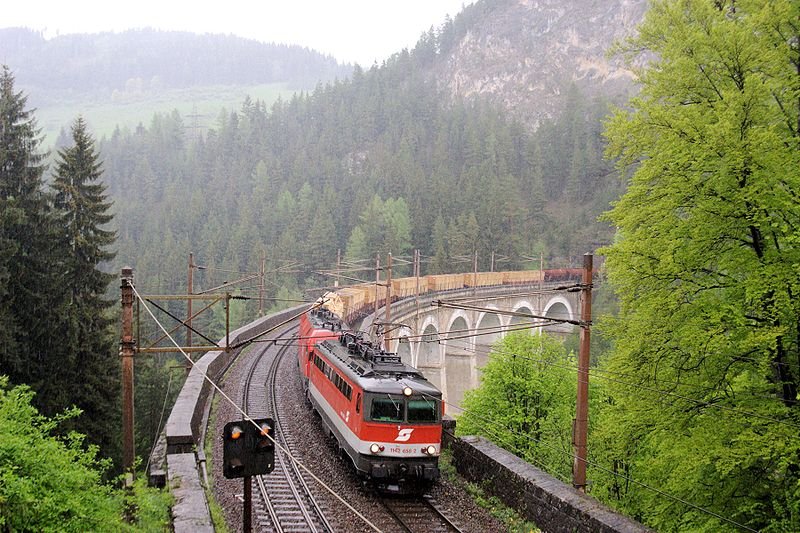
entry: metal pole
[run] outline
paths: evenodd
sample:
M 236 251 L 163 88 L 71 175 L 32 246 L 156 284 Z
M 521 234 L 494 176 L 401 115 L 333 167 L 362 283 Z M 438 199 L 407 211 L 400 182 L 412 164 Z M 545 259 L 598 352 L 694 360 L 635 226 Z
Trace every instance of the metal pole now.
M 122 332 L 120 346 L 120 350 L 122 361 L 122 403 L 123 445 L 123 470 L 132 478 L 134 471 L 135 450 L 134 445 L 134 359 L 135 343 L 133 335 L 133 268 L 125 267 L 121 271 Z
M 259 286 L 259 308 L 258 315 L 259 317 L 263 316 L 264 312 L 264 294 L 265 270 L 266 252 L 262 251 L 260 267 Z
M 380 252 L 376 256 L 376 278 L 375 297 L 374 312 L 376 316 L 379 308 L 380 296 L 379 298 L 380 276 Z
M 230 327 L 230 307 L 231 297 L 230 293 L 226 293 L 226 301 L 225 305 L 226 315 L 226 334 L 225 351 L 227 352 L 229 349 L 230 343 L 229 345 Z
M 192 347 L 192 319 L 193 311 L 192 298 L 187 298 L 187 316 L 186 325 L 187 329 L 186 338 L 186 343 L 187 347 Z M 193 293 L 193 273 L 195 266 L 193 262 L 193 253 L 189 252 L 189 256 L 187 293 L 190 297 Z M 185 364 L 187 371 L 191 366 L 188 361 Z
M 386 286 L 385 309 L 385 314 L 384 321 L 387 325 L 387 328 L 391 320 L 391 292 L 392 270 L 392 255 L 389 251 L 387 258 L 387 279 Z M 384 338 L 385 349 L 388 353 L 391 348 L 391 341 L 390 336 L 385 333 Z
M 538 287 L 539 289 L 537 296 L 537 301 L 538 307 L 540 314 L 544 314 L 543 309 L 543 285 L 545 276 L 543 260 L 543 252 L 540 252 L 540 263 Z M 539 331 L 540 334 L 543 330 L 541 327 Z
M 491 261 L 490 272 L 494 272 L 495 258 L 495 253 L 496 252 L 492 251 L 491 256 Z
M 473 291 L 473 295 L 475 295 L 477 290 L 477 283 L 478 261 L 478 253 L 477 249 L 474 250 L 473 273 L 473 279 L 472 283 Z
M 573 486 L 583 493 L 586 488 L 586 469 L 588 426 L 588 407 L 590 347 L 591 308 L 592 302 L 592 281 L 593 255 L 587 252 L 584 256 L 584 268 L 582 278 L 581 323 L 577 386 L 576 413 L 574 436 L 575 456 L 573 468 Z
M 252 485 L 251 476 L 245 476 L 243 479 L 244 488 L 243 503 L 243 533 L 251 533 L 252 529 Z
M 341 249 L 337 249 L 337 256 L 336 277 L 334 283 L 334 287 L 338 288 L 340 283 L 341 265 Z
M 420 334 L 419 329 L 419 319 L 420 305 L 419 301 L 420 285 L 420 253 L 419 249 L 415 249 L 414 258 L 414 274 L 416 279 L 415 296 L 415 309 L 416 311 L 414 317 L 414 334 L 418 336 Z M 413 366 L 418 366 L 418 350 L 419 344 L 417 344 L 417 360 L 412 362 Z

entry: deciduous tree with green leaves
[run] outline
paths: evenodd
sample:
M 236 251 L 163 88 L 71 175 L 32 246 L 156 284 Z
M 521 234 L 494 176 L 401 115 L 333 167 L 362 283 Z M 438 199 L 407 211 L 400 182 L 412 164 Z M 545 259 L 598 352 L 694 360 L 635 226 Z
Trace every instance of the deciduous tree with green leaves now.
M 44 417 L 30 404 L 34 394 L 27 386 L 9 387 L 7 376 L 0 376 L 0 531 L 80 532 L 157 531 L 169 527 L 169 495 L 138 485 L 128 503 L 134 510 L 134 523 L 123 522 L 126 496 L 102 481 L 103 472 L 108 466 L 108 462 L 98 459 L 96 446 L 84 447 L 82 435 L 75 433 L 59 438 L 52 436 L 66 420 L 79 415 L 79 410 L 69 410 L 53 418 Z
M 504 337 L 493 349 L 488 362 L 482 370 L 481 385 L 476 389 L 467 392 L 463 404 L 464 411 L 458 418 L 457 430 L 460 435 L 482 435 L 560 478 L 566 480 L 570 478 L 572 465 L 571 422 L 574 415 L 576 390 L 575 370 L 570 370 L 570 358 L 559 341 L 547 335 L 532 335 L 527 332 L 517 332 Z
M 595 472 L 599 493 L 660 530 L 716 531 L 744 526 L 758 530 L 786 531 L 800 529 L 800 405 L 797 398 L 800 375 L 800 203 L 800 4 L 787 0 L 654 0 L 637 36 L 621 46 L 632 60 L 646 54 L 648 66 L 636 69 L 642 92 L 626 109 L 618 110 L 606 125 L 611 152 L 624 168 L 633 169 L 627 192 L 606 216 L 620 230 L 616 243 L 606 250 L 608 275 L 621 301 L 620 317 L 606 326 L 616 346 L 607 368 L 617 373 L 611 388 L 613 400 L 595 440 L 603 450 L 605 467 L 686 501 L 691 506 L 622 478 Z

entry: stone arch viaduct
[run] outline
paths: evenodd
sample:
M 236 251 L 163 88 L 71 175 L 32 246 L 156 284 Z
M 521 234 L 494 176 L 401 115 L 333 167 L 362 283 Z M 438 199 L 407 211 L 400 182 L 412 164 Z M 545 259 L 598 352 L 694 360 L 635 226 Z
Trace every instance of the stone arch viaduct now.
M 391 305 L 391 324 L 384 326 L 389 343 L 388 349 L 399 354 L 403 361 L 420 369 L 427 379 L 442 390 L 446 403 L 459 406 L 466 391 L 476 387 L 480 378 L 480 368 L 486 364 L 492 345 L 511 331 L 528 330 L 534 333 L 544 331 L 562 335 L 571 332 L 575 326 L 569 323 L 557 323 L 550 319 L 578 321 L 580 312 L 580 292 L 559 290 L 564 282 L 545 282 L 536 285 L 470 288 L 407 298 Z M 385 318 L 385 307 L 363 319 L 359 329 L 370 331 Z

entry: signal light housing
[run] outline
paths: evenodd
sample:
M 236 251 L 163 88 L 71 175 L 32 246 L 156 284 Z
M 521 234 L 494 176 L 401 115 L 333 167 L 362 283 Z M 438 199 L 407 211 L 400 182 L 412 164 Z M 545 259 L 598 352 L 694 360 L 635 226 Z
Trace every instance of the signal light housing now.
M 230 479 L 266 474 L 274 470 L 274 432 L 275 424 L 273 419 L 269 418 L 246 420 L 230 422 L 225 425 L 223 431 L 223 476 Z

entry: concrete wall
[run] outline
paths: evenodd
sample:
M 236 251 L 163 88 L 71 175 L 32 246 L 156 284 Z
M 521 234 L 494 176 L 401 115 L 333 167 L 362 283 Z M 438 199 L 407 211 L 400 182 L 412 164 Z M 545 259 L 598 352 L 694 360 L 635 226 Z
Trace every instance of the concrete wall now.
M 204 461 L 202 449 L 205 429 L 205 418 L 213 388 L 205 376 L 217 381 L 240 351 L 216 351 L 207 353 L 194 364 L 170 414 L 164 431 L 166 444 L 166 477 L 169 481 L 170 489 L 176 497 L 176 503 L 172 510 L 173 525 L 176 532 L 213 531 L 212 524 L 201 480 L 204 479 L 201 466 Z M 305 305 L 283 311 L 257 320 L 229 334 L 230 345 L 234 345 L 281 326 L 285 322 L 309 307 Z M 154 463 L 149 477 L 160 480 L 164 475 L 153 474 L 164 466 Z M 225 345 L 224 337 L 217 344 Z
M 457 440 L 451 437 L 446 440 L 453 453 L 453 461 L 458 472 L 468 480 L 478 483 L 510 507 L 516 509 L 524 518 L 533 522 L 544 531 L 550 533 L 641 533 L 652 532 L 648 528 L 614 511 L 587 495 L 536 468 L 514 455 L 498 447 L 482 437 L 465 437 Z

